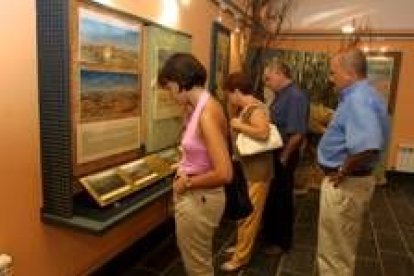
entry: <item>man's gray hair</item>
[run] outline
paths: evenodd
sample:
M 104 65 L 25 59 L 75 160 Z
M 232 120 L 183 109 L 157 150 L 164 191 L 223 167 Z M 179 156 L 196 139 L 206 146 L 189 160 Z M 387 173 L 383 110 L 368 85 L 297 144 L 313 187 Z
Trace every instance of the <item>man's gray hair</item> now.
M 340 64 L 344 69 L 349 70 L 354 72 L 359 76 L 357 77 L 365 78 L 367 75 L 367 64 L 366 57 L 364 53 L 364 52 L 357 48 L 351 48 L 349 49 L 343 50 L 339 52 L 334 56 L 337 57 Z
M 274 58 L 267 64 L 266 68 L 274 72 L 280 72 L 286 77 L 290 79 L 292 78 L 291 69 L 287 64 L 279 59 L 275 58 Z

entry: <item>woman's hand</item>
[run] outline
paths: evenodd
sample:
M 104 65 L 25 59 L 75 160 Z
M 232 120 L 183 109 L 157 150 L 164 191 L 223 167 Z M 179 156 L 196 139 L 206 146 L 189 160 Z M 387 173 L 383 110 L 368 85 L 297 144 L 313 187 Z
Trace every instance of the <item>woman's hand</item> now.
M 187 189 L 187 183 L 189 180 L 187 176 L 185 175 L 176 175 L 173 182 L 173 192 L 176 194 L 180 194 L 184 193 Z
M 236 131 L 239 131 L 241 127 L 242 123 L 243 124 L 240 118 L 233 118 L 232 120 L 231 118 L 230 124 L 232 129 Z

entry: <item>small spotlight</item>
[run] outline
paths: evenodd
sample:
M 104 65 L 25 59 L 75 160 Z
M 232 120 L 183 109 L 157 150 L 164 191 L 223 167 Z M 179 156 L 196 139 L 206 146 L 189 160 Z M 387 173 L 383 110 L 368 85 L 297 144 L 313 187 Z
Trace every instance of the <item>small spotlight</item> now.
M 381 46 L 383 47 L 380 47 L 379 51 L 382 53 L 383 53 L 387 52 L 388 48 L 385 46 Z
M 352 25 L 346 25 L 341 28 L 341 32 L 344 34 L 351 34 L 355 32 L 355 27 Z

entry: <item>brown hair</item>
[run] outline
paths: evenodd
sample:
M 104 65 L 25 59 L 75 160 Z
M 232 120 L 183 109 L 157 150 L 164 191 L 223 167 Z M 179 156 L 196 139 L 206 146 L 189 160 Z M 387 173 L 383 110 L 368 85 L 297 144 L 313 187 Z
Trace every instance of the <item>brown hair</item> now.
M 223 87 L 223 90 L 227 91 L 231 93 L 235 91 L 237 89 L 243 94 L 254 94 L 253 89 L 253 85 L 250 79 L 247 75 L 242 72 L 236 72 L 232 73 L 225 79 Z
M 169 58 L 165 63 L 163 67 L 160 71 L 157 78 L 159 86 L 164 86 L 170 81 L 177 83 L 180 91 L 185 90 L 191 90 L 195 86 L 204 86 L 207 76 L 206 70 L 202 64 L 192 55 L 187 53 L 176 53 Z

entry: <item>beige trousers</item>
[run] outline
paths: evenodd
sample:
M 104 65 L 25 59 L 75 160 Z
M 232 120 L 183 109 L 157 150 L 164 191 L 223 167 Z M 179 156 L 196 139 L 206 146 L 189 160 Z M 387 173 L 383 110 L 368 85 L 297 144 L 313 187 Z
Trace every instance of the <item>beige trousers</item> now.
M 321 188 L 318 236 L 317 259 L 319 273 L 320 276 L 343 276 L 354 275 L 356 254 L 362 220 L 367 209 L 375 187 L 375 181 L 373 176 L 368 176 L 364 177 L 348 177 L 335 188 L 326 176 L 323 180 Z
M 235 247 L 235 251 L 230 261 L 240 264 L 246 264 L 250 259 L 255 240 L 260 226 L 263 211 L 269 186 L 269 182 L 258 181 L 256 182 L 248 182 L 249 196 L 253 206 L 253 212 L 246 218 L 238 222 L 237 229 L 237 239 Z
M 212 252 L 214 232 L 218 226 L 224 210 L 225 204 L 225 200 L 224 187 L 209 189 L 191 190 L 175 197 L 175 214 L 177 242 L 187 274 L 191 276 L 210 276 L 214 275 L 213 261 Z

